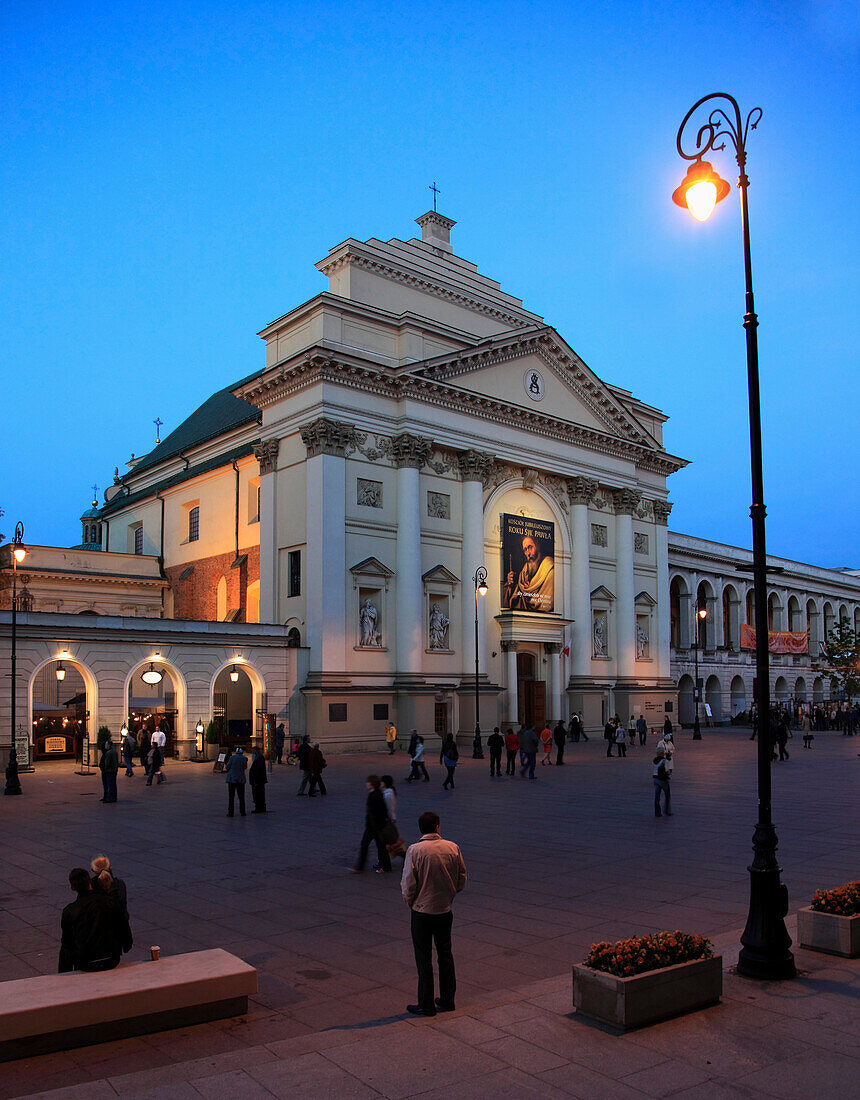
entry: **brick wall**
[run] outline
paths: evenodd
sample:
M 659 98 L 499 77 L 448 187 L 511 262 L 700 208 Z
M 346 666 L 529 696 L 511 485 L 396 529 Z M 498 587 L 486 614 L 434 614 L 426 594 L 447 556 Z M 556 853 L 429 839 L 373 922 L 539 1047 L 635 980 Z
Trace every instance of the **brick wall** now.
M 239 608 L 239 614 L 236 621 L 245 621 L 247 586 L 259 580 L 259 546 L 254 546 L 240 552 L 240 565 L 234 567 L 234 556 L 232 552 L 205 558 L 165 568 L 165 574 L 169 580 L 174 602 L 174 618 L 217 621 L 217 592 L 220 579 L 225 576 L 227 584 L 227 609 Z M 179 579 L 192 565 L 194 570 L 184 579 Z

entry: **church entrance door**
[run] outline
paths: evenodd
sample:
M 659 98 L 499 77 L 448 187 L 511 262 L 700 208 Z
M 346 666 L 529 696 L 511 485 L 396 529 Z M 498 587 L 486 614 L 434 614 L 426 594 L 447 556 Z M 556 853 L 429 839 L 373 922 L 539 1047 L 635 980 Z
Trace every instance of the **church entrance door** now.
M 527 651 L 517 653 L 518 700 L 518 721 L 522 724 L 530 723 L 535 730 L 539 731 L 544 727 L 546 718 L 546 682 L 535 678 L 537 663 L 536 655 Z

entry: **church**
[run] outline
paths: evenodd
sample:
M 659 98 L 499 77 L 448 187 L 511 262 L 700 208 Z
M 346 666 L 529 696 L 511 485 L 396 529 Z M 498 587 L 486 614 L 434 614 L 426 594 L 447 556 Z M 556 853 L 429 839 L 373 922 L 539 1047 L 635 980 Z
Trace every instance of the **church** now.
M 589 728 L 600 728 L 610 714 L 644 714 L 652 727 L 677 716 L 679 674 L 672 657 L 690 645 L 689 626 L 679 624 L 681 598 L 670 580 L 668 477 L 686 463 L 663 448 L 663 412 L 597 376 L 558 332 L 452 249 L 452 220 L 433 210 L 417 219 L 421 238 L 342 242 L 317 264 L 329 288 L 268 324 L 259 334 L 266 346 L 263 367 L 211 396 L 147 455 L 133 460 L 83 518 L 78 574 L 50 572 L 50 548 L 34 548 L 20 623 L 25 655 L 29 633 L 39 635 L 30 660 L 31 677 L 57 659 L 58 645 L 74 665 L 72 615 L 96 617 L 80 630 L 110 623 L 112 678 L 125 686 L 100 716 L 121 724 L 131 709 L 134 676 L 158 663 L 172 681 L 177 752 L 192 753 L 195 720 L 228 707 L 226 672 L 242 668 L 249 716 L 269 714 L 337 750 L 378 744 L 385 725 L 470 739 L 477 727 L 554 723 L 578 710 Z M 841 575 L 845 614 L 860 615 L 858 578 Z M 715 559 L 697 547 L 702 567 L 686 581 L 684 613 L 690 615 L 689 591 Z M 215 634 L 218 644 L 193 688 L 190 682 Z M 119 585 L 92 584 L 94 574 L 123 577 Z M 33 699 L 23 696 L 18 711 L 33 716 Z M 84 684 L 91 693 L 99 676 L 90 668 Z M 735 653 L 733 625 L 722 640 Z M 731 597 L 739 606 L 751 578 Z M 134 647 L 144 622 L 149 642 Z M 128 568 L 145 557 L 149 568 Z

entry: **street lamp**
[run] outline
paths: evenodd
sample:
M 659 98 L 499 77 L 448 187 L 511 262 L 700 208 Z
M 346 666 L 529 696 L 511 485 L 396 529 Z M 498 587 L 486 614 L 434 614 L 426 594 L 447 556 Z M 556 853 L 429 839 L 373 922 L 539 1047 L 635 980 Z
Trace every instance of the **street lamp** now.
M 702 158 L 707 152 L 724 149 L 727 138 L 734 149 L 738 165 L 745 276 L 745 328 L 749 410 L 752 499 L 751 510 L 756 632 L 756 669 L 759 722 L 758 751 L 758 819 L 753 838 L 754 859 L 750 867 L 750 905 L 737 968 L 740 975 L 762 979 L 787 979 L 797 975 L 784 918 L 788 910 L 788 890 L 780 881 L 780 868 L 776 858 L 777 836 L 772 820 L 771 791 L 770 697 L 767 616 L 767 574 L 763 482 L 756 314 L 753 293 L 749 229 L 745 143 L 750 129 L 755 129 L 762 116 L 761 108 L 752 109 L 743 123 L 736 99 L 724 93 L 712 93 L 699 100 L 685 115 L 675 140 L 679 155 L 692 163 L 684 181 L 672 196 L 677 205 L 685 205 L 702 221 L 731 189 Z M 719 101 L 696 132 L 695 152 L 685 153 L 682 140 L 687 124 L 697 110 L 710 101 Z
M 478 612 L 479 608 L 478 595 L 485 597 L 487 592 L 487 571 L 485 567 L 479 565 L 473 578 L 475 589 L 475 715 L 476 721 L 473 748 L 473 759 L 483 759 L 484 755 L 481 743 L 481 735 L 479 711 L 480 706 L 479 689 L 479 617 Z
M 703 627 L 708 614 L 706 606 L 700 606 L 696 611 L 695 634 L 693 643 L 695 666 L 695 681 L 694 690 L 695 712 L 693 740 L 702 740 L 699 713 L 700 687 L 698 668 L 698 662 L 699 640 L 700 622 Z
M 24 528 L 22 522 L 17 522 L 12 543 L 12 563 L 13 577 L 11 611 L 11 724 L 9 761 L 6 770 L 6 782 L 4 795 L 18 795 L 22 793 L 19 777 L 15 738 L 16 734 L 16 651 L 17 629 L 17 567 L 26 557 L 27 552 L 23 544 Z
M 196 750 L 198 757 L 202 756 L 204 749 L 204 725 L 201 718 L 199 718 L 195 728 L 196 736 Z

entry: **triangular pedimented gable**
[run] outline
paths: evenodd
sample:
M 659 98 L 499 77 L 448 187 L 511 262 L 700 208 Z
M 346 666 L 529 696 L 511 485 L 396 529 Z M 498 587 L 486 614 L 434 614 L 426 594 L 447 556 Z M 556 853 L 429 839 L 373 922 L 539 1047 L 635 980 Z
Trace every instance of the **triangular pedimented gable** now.
M 592 600 L 597 599 L 602 599 L 608 601 L 615 601 L 615 596 L 605 585 L 601 585 L 591 591 L 591 596 Z
M 390 580 L 396 574 L 375 557 L 371 556 L 352 566 L 349 570 L 353 577 L 353 583 L 356 587 L 360 579 L 373 579 L 383 582 L 386 589 Z
M 530 326 L 485 340 L 471 347 L 406 367 L 401 374 L 456 387 L 520 406 L 536 413 L 567 420 L 650 449 L 658 447 L 653 436 L 621 402 L 616 394 L 579 357 L 550 326 Z
M 451 585 L 459 584 L 459 578 L 449 570 L 443 564 L 439 564 L 422 575 L 422 580 L 424 583 L 431 582 L 441 583 Z
M 635 603 L 652 607 L 657 607 L 657 602 L 648 592 L 644 590 L 638 594 L 635 599 Z

